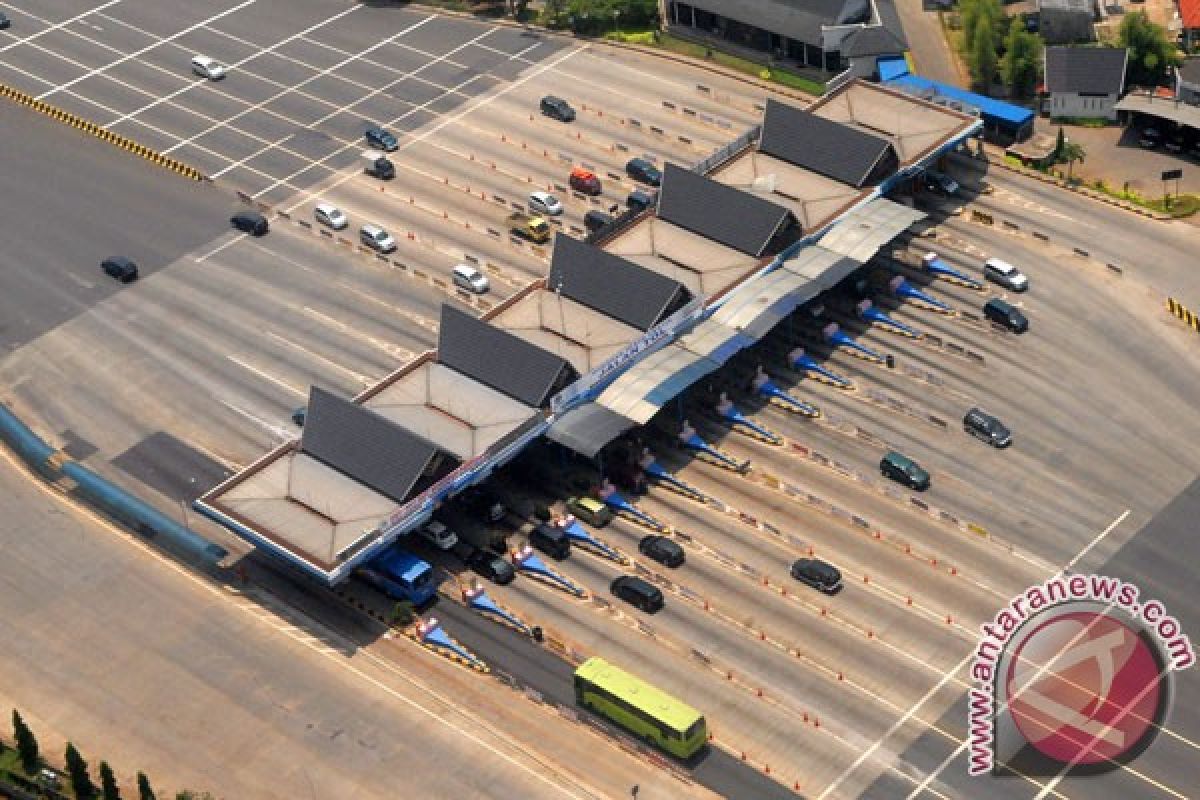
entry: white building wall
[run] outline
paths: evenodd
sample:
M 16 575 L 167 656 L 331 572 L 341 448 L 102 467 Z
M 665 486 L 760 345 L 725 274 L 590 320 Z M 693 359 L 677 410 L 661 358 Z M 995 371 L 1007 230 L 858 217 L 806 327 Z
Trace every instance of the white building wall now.
M 1101 118 L 1115 120 L 1117 115 L 1114 107 L 1118 99 L 1117 95 L 1095 96 L 1083 96 L 1073 93 L 1051 93 L 1049 107 L 1051 117 Z

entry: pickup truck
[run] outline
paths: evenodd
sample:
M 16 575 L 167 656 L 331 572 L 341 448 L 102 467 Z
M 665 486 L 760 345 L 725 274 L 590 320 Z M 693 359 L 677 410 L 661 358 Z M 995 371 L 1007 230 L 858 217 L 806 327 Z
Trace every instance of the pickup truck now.
M 395 177 L 395 166 L 382 152 L 375 150 L 362 151 L 361 157 L 365 173 L 381 180 L 389 180 Z
M 539 216 L 534 216 L 521 212 L 513 212 L 507 219 L 507 223 L 512 233 L 537 243 L 546 243 L 550 237 L 550 227 L 546 221 Z

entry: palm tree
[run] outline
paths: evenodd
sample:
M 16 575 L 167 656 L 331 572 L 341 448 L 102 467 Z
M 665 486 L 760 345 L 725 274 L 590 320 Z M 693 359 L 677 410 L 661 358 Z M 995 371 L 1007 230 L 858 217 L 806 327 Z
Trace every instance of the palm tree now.
M 1059 150 L 1058 156 L 1059 162 L 1066 162 L 1068 166 L 1068 182 L 1072 181 L 1073 173 L 1073 165 L 1076 161 L 1083 163 L 1086 156 L 1085 148 L 1081 144 L 1067 140 Z

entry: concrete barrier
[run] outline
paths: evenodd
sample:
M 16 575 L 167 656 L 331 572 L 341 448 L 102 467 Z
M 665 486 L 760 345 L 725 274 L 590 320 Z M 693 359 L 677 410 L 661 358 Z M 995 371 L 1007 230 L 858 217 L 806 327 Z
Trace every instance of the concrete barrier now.
M 1090 253 L 1086 250 L 1082 249 L 1078 247 L 1074 247 L 1073 250 L 1074 254 L 1081 257 L 1088 258 L 1090 257 Z

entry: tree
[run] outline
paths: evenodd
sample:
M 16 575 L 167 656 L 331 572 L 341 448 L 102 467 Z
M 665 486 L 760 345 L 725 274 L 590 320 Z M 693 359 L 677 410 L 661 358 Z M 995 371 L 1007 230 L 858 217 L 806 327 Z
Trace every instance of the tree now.
M 39 748 L 34 734 L 24 722 L 18 711 L 14 709 L 12 713 L 13 728 L 19 757 L 23 768 L 26 773 L 32 775 L 39 769 L 40 763 Z
M 140 800 L 157 800 L 156 796 L 152 788 L 146 775 L 142 772 L 138 772 L 137 777 L 138 796 Z
M 99 773 L 101 781 L 101 791 L 103 800 L 121 800 L 119 789 L 116 782 L 115 776 L 110 766 L 105 761 L 101 761 L 99 765 Z
M 1057 133 L 1056 142 L 1054 153 L 1054 158 L 1057 160 L 1063 152 L 1066 141 L 1063 128 L 1060 126 Z
M 1062 162 L 1066 162 L 1068 166 L 1068 181 L 1071 181 L 1073 177 L 1073 164 L 1077 161 L 1083 164 L 1086 154 L 1084 147 L 1076 142 L 1066 141 L 1058 152 L 1058 160 Z
M 68 742 L 66 746 L 65 759 L 68 774 L 75 796 L 81 800 L 89 800 L 95 796 L 95 787 L 88 773 L 88 766 L 86 762 L 72 743 Z
M 986 94 L 995 76 L 997 61 L 994 28 L 989 24 L 984 24 L 976 25 L 970 53 L 969 64 L 972 80 Z
M 1026 30 L 1022 20 L 1015 16 L 1011 21 L 1005 41 L 1005 53 L 1001 60 L 1001 75 L 1004 83 L 1015 96 L 1026 96 L 1030 94 L 1036 82 L 1042 45 L 1040 37 Z
M 1168 68 L 1181 63 L 1180 55 L 1168 39 L 1164 28 L 1150 21 L 1145 12 L 1139 11 L 1124 15 L 1118 30 L 1118 46 L 1129 49 L 1126 77 L 1127 83 L 1148 86 L 1156 86 L 1162 83 L 1167 76 Z

